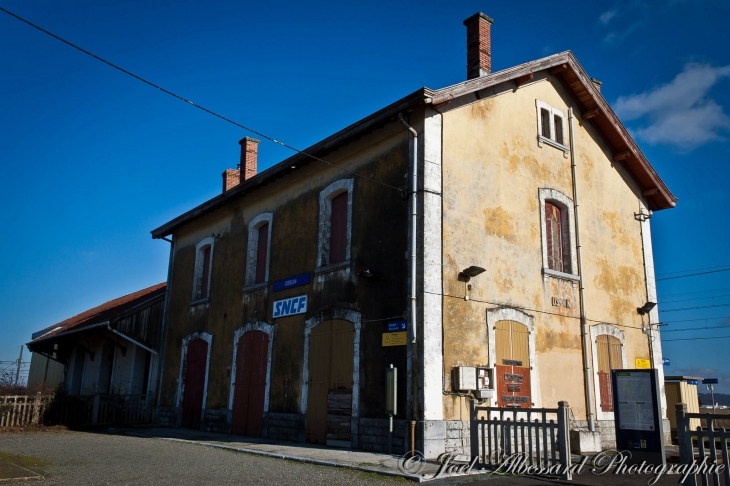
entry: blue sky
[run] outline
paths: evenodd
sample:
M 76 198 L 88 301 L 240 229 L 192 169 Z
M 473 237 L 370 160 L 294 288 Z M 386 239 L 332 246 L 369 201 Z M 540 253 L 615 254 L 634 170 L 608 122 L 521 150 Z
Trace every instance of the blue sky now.
M 572 50 L 589 74 L 603 81 L 603 94 L 635 136 L 642 149 L 679 200 L 677 209 L 655 213 L 652 225 L 657 274 L 730 265 L 729 245 L 730 65 L 729 3 L 718 1 L 519 2 L 285 2 L 37 1 L 1 0 L 1 6 L 133 72 L 239 122 L 302 149 L 420 87 L 441 88 L 465 78 L 465 18 L 480 10 L 495 18 L 491 39 L 494 71 L 565 50 Z M 0 136 L 2 180 L 0 222 L 0 360 L 14 359 L 32 332 L 110 299 L 165 280 L 169 244 L 151 239 L 149 231 L 220 192 L 221 172 L 237 163 L 240 139 L 247 133 L 155 90 L 0 12 Z M 719 391 L 730 392 L 730 363 L 725 352 L 730 341 L 730 318 L 730 271 L 658 282 L 660 309 L 716 306 L 663 313 L 665 354 L 672 361 L 666 372 L 720 377 Z M 291 154 L 284 149 L 262 141 L 259 160 L 262 170 Z M 673 330 L 703 326 L 724 328 L 688 332 Z M 676 342 L 668 339 L 713 337 Z M 713 317 L 707 321 L 678 321 Z M 716 299 L 683 300 L 711 296 Z

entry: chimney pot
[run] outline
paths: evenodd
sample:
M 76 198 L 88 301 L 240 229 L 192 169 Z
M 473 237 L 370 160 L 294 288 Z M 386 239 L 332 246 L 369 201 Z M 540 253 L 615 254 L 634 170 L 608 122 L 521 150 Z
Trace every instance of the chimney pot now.
M 249 137 L 245 137 L 238 142 L 241 146 L 240 171 L 240 181 L 242 182 L 251 178 L 257 174 L 257 167 L 258 147 L 260 140 Z
M 601 91 L 602 82 L 599 80 L 595 78 L 591 78 L 591 80 L 592 82 L 599 92 Z
M 494 20 L 482 12 L 478 12 L 467 19 L 463 22 L 467 29 L 467 79 L 472 79 L 487 75 L 491 73 L 491 26 Z

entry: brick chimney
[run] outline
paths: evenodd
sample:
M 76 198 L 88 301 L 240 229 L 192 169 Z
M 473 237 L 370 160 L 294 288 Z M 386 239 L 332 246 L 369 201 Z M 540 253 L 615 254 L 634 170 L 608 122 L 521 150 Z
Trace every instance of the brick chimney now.
M 245 137 L 238 142 L 241 146 L 240 171 L 240 181 L 242 182 L 249 179 L 257 174 L 257 161 L 259 140 L 249 137 Z
M 592 82 L 599 92 L 601 91 L 601 87 L 603 83 L 599 80 L 595 78 L 590 78 Z
M 463 22 L 467 29 L 467 79 L 474 79 L 491 73 L 491 26 L 494 20 L 480 11 Z
M 223 191 L 224 193 L 234 187 L 240 183 L 240 169 L 239 168 L 235 169 L 229 169 L 225 170 L 222 174 L 223 184 Z

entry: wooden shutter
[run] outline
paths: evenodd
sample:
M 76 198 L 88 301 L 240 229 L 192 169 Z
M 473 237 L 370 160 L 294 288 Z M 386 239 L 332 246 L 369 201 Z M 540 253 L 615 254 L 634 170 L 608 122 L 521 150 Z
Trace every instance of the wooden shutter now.
M 529 356 L 529 331 L 525 325 L 512 321 L 500 321 L 495 324 L 496 374 L 497 406 L 527 408 L 531 407 L 531 372 Z
M 347 218 L 348 192 L 343 192 L 331 200 L 331 221 L 330 244 L 330 257 L 329 262 L 330 264 L 342 262 L 346 260 L 347 231 Z
M 562 117 L 558 115 L 554 115 L 555 135 L 555 142 L 564 145 L 563 125 L 563 121 Z
M 548 264 L 548 268 L 562 272 L 564 271 L 563 260 L 562 228 L 561 213 L 559 208 L 549 202 L 545 202 L 546 228 L 547 252 Z
M 210 271 L 211 259 L 211 246 L 209 245 L 204 248 L 203 254 L 203 266 L 201 280 L 200 298 L 208 298 L 208 288 Z
M 546 109 L 542 108 L 540 109 L 541 123 L 541 135 L 546 138 L 551 138 L 550 127 L 550 112 Z
M 266 279 L 266 269 L 268 246 L 268 238 L 269 226 L 267 222 L 258 229 L 258 240 L 256 262 L 256 274 L 255 283 L 263 283 Z
M 623 367 L 622 358 L 621 343 L 617 338 L 607 335 L 599 335 L 596 340 L 600 396 L 600 402 L 601 410 L 605 412 L 609 412 L 613 411 L 613 400 L 612 395 L 611 372 L 612 369 L 620 369 Z

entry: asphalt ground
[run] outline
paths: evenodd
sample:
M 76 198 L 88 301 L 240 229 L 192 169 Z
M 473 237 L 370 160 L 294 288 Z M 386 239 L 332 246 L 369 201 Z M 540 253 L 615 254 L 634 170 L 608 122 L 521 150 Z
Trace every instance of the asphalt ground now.
M 416 484 L 406 479 L 340 467 L 322 466 L 204 446 L 199 444 L 103 432 L 54 431 L 0 434 L 0 461 L 7 466 L 0 469 L 8 471 L 15 466 L 37 473 L 45 478 L 42 483 L 57 485 L 100 485 L 104 484 L 127 485 L 231 484 L 322 485 L 396 485 Z M 427 483 L 434 485 L 466 484 L 492 486 L 514 485 L 518 486 L 560 484 L 578 486 L 648 485 L 651 475 L 616 475 L 609 472 L 599 476 L 592 474 L 588 468 L 583 474 L 574 476 L 572 481 L 551 480 L 541 477 L 480 475 L 442 478 Z M 677 485 L 681 476 L 662 476 L 656 484 L 660 486 Z

